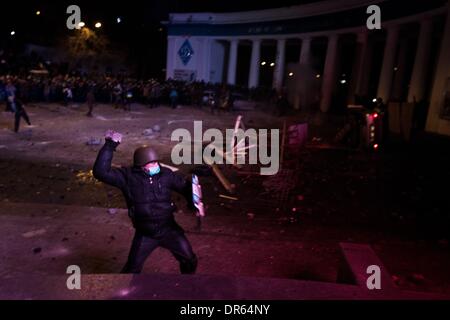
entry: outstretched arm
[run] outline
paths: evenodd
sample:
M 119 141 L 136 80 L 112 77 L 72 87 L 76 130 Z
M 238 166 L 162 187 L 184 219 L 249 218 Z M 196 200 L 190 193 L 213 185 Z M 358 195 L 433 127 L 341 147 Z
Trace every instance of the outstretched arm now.
M 113 154 L 119 144 L 120 144 L 121 138 L 120 134 L 112 132 L 108 132 L 105 139 L 105 144 L 100 150 L 96 159 L 93 169 L 93 174 L 95 178 L 103 182 L 116 187 L 121 188 L 125 187 L 126 183 L 124 170 L 119 168 L 112 168 L 111 165 Z

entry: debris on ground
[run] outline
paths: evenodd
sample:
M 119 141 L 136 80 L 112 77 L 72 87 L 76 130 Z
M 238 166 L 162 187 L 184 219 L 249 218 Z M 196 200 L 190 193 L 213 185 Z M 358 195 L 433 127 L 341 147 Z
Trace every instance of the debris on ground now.
M 146 138 L 153 139 L 159 137 L 160 135 L 159 131 L 155 131 L 154 129 L 150 128 L 146 129 L 142 132 L 142 135 L 148 137 Z
M 118 213 L 118 209 L 114 208 L 110 208 L 107 210 L 108 214 L 114 215 Z
M 29 238 L 45 234 L 46 233 L 46 229 L 37 229 L 39 230 L 30 231 L 22 234 L 23 237 L 25 238 Z
M 233 197 L 224 195 L 223 194 L 219 194 L 219 197 L 231 200 L 237 201 L 238 199 L 237 197 Z
M 100 138 L 90 138 L 86 143 L 86 145 L 93 146 L 101 145 L 102 143 L 102 139 Z
M 101 184 L 101 182 L 94 178 L 92 169 L 88 171 L 78 171 L 78 173 L 76 175 L 76 179 L 79 185 L 82 185 L 87 183 L 100 184 Z
M 147 129 L 145 129 L 142 133 L 142 135 L 146 136 L 150 136 L 154 134 L 153 129 L 149 128 Z

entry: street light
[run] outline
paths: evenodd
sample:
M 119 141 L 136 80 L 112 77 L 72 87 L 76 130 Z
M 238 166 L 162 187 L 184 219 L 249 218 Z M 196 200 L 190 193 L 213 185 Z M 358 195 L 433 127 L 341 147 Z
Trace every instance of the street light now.
M 275 63 L 273 62 L 269 64 L 271 65 L 269 66 L 274 67 L 275 65 Z
M 36 11 L 36 15 L 40 15 L 42 13 L 39 11 L 40 10 Z
M 262 62 L 261 63 L 262 66 L 266 65 L 266 62 L 264 61 Z
M 96 28 L 99 28 L 103 25 L 99 22 L 97 22 L 95 25 Z
M 15 35 L 15 31 L 14 30 L 10 32 L 11 36 L 14 36 Z
M 81 22 L 78 23 L 78 28 L 81 28 L 85 26 L 85 23 L 81 21 Z
M 116 21 L 118 24 L 121 23 L 122 19 L 119 17 L 117 17 Z
M 294 75 L 293 71 L 292 73 L 291 71 L 288 75 L 291 77 Z

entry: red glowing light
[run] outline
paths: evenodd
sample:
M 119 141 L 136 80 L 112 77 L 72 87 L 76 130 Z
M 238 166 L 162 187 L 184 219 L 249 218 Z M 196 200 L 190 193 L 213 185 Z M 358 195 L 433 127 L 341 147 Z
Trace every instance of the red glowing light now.
M 374 144 L 373 147 L 374 149 L 378 149 L 379 145 L 378 144 Z
M 375 112 L 373 115 L 374 118 L 377 118 L 378 116 L 377 112 L 376 114 Z

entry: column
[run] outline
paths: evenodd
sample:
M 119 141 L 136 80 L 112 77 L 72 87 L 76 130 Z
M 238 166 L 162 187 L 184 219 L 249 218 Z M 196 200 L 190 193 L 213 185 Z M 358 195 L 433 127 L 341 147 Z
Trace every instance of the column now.
M 260 58 L 260 54 L 261 40 L 259 39 L 254 39 L 252 42 L 252 46 L 251 61 L 249 78 L 248 87 L 250 88 L 254 87 L 258 87 L 259 83 L 259 78 Z
M 234 39 L 230 41 L 230 45 L 229 60 L 228 66 L 227 83 L 231 85 L 235 85 L 236 77 L 237 56 L 238 54 L 238 46 L 239 40 L 235 39 Z
M 355 62 L 352 80 L 352 87 L 354 90 L 349 91 L 354 93 L 350 99 L 353 103 L 355 100 L 355 95 L 361 96 L 365 96 L 368 92 L 368 86 L 370 73 L 370 69 L 371 51 L 368 44 L 368 34 L 367 30 L 357 34 L 356 47 L 356 62 Z
M 278 91 L 282 88 L 283 84 L 284 71 L 285 67 L 285 55 L 286 39 L 278 39 L 277 44 L 277 52 L 274 71 L 273 84 L 273 88 L 274 88 Z
M 389 101 L 393 76 L 394 72 L 394 68 L 398 38 L 399 34 L 399 30 L 398 26 L 394 26 L 389 28 L 383 56 L 383 62 L 380 76 L 378 89 L 377 93 L 377 97 L 382 98 L 385 103 Z
M 429 65 L 429 61 L 431 45 L 432 19 L 428 19 L 421 22 L 420 30 L 415 59 L 411 79 L 410 86 L 408 94 L 408 102 L 421 101 L 424 97 L 425 81 Z
M 175 41 L 176 39 L 172 37 L 168 37 L 167 40 L 167 46 L 166 65 L 166 80 L 170 78 L 173 78 L 174 74 L 175 45 Z
M 322 96 L 320 106 L 320 110 L 323 112 L 327 112 L 331 105 L 332 96 L 334 89 L 335 85 L 337 57 L 338 50 L 338 35 L 331 35 L 329 38 L 325 63 L 324 70 L 322 88 Z
M 311 38 L 304 38 L 303 40 L 302 38 L 301 50 L 299 60 L 299 64 L 302 65 L 309 65 L 310 61 L 311 49 Z
M 298 63 L 299 67 L 296 71 L 294 76 L 295 86 L 293 104 L 295 110 L 301 109 L 305 111 L 309 105 L 308 98 L 312 95 L 310 86 L 310 82 L 315 80 L 315 78 L 309 78 L 312 76 L 312 72 L 310 64 L 311 62 L 311 38 L 307 37 L 308 38 L 302 38 L 301 49 Z
M 440 114 L 444 100 L 444 93 L 449 87 L 448 78 L 450 78 L 450 59 L 448 58 L 450 55 L 450 6 L 448 6 L 447 16 L 440 47 L 440 51 L 433 83 L 430 102 L 427 119 L 426 128 L 427 131 L 448 135 L 450 135 L 450 121 L 440 118 Z
M 210 82 L 210 73 L 211 67 L 210 63 L 211 51 L 211 43 L 212 39 L 208 38 L 205 38 L 201 40 L 202 44 L 202 51 L 201 56 L 197 56 L 197 70 L 198 74 L 196 75 L 196 79 L 198 80 L 202 80 L 206 82 Z
M 408 53 L 409 55 L 408 49 L 408 39 L 404 39 L 400 38 L 397 47 L 398 47 L 397 60 L 394 66 L 394 74 L 391 87 L 391 92 L 390 96 L 393 101 L 404 101 L 406 98 L 406 91 L 404 86 L 407 73 L 406 71 Z

